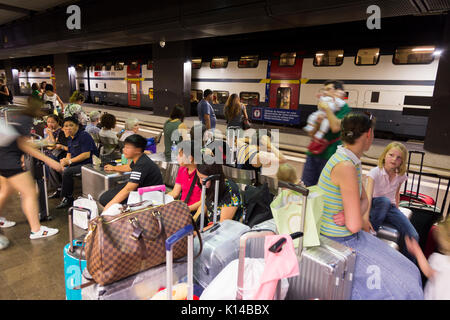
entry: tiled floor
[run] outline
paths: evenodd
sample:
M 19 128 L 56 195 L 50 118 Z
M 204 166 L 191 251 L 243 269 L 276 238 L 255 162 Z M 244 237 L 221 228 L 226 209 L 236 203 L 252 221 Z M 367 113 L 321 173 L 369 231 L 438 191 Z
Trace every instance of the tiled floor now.
M 10 220 L 16 221 L 16 226 L 2 230 L 10 241 L 10 246 L 6 249 L 0 251 L 0 300 L 18 299 L 45 300 L 65 299 L 63 248 L 69 241 L 67 214 L 67 210 L 57 210 L 53 208 L 58 204 L 59 199 L 49 200 L 50 213 L 55 219 L 42 224 L 50 227 L 59 228 L 59 234 L 45 239 L 29 240 L 30 229 L 28 223 L 20 208 L 20 200 L 19 195 L 14 195 L 0 214 Z M 75 235 L 81 234 L 82 229 L 76 229 Z

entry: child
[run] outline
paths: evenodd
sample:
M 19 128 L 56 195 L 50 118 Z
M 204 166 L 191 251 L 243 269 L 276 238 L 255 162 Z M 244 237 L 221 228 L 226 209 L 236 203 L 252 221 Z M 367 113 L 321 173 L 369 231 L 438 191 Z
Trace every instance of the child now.
M 428 281 L 424 289 L 424 296 L 426 300 L 450 300 L 450 291 L 448 288 L 450 285 L 450 219 L 447 218 L 446 220 L 438 225 L 437 232 L 437 240 L 439 249 L 442 254 L 436 252 L 431 255 L 427 261 L 418 243 L 415 239 L 405 238 L 406 245 L 410 253 L 416 257 L 419 267 L 428 279 Z
M 288 182 L 289 183 L 298 184 L 299 182 L 295 169 L 290 165 L 287 163 L 285 163 L 280 165 L 277 174 L 277 179 L 280 181 Z
M 329 131 L 330 127 L 329 121 L 326 116 L 325 112 L 321 110 L 317 110 L 308 116 L 307 121 L 307 125 L 303 129 L 307 132 L 311 132 L 314 128 L 319 115 L 323 115 L 324 117 L 320 125 L 319 130 L 313 136 L 318 139 L 322 139 L 327 132 Z M 319 96 L 319 100 L 328 103 L 329 108 L 335 113 L 341 109 L 345 105 L 345 101 L 344 101 L 338 97 L 334 98 L 329 96 L 326 96 L 320 93 Z
M 369 203 L 369 220 L 372 228 L 375 232 L 384 223 L 392 225 L 400 232 L 400 251 L 413 261 L 415 259 L 407 252 L 403 238 L 404 240 L 405 235 L 412 237 L 418 241 L 419 235 L 407 217 L 399 210 L 400 190 L 401 185 L 407 180 L 406 173 L 406 163 L 407 149 L 403 144 L 396 142 L 391 142 L 384 150 L 378 160 L 378 166 L 370 170 L 367 179 L 367 185 L 366 190 Z

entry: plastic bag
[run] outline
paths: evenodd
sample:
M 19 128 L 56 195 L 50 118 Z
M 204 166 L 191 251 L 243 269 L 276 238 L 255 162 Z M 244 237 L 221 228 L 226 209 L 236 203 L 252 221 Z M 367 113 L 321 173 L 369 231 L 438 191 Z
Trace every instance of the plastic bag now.
M 90 216 L 90 220 L 88 219 L 88 214 L 83 211 L 79 211 L 74 208 L 73 213 L 73 223 L 79 227 L 83 229 L 87 230 L 89 222 L 91 220 L 98 216 L 98 210 L 97 203 L 89 193 L 88 198 L 79 198 L 74 201 L 73 206 L 88 209 L 90 210 Z
M 205 289 L 201 295 L 200 300 L 236 300 L 237 286 L 238 268 L 239 260 L 235 259 L 228 264 Z M 263 274 L 265 265 L 265 260 L 260 258 L 245 258 L 244 279 L 243 300 L 251 300 L 260 286 L 260 279 Z M 281 279 L 281 290 L 279 299 L 283 300 L 286 296 L 289 286 L 288 279 Z
M 162 192 L 158 191 L 153 191 L 155 192 L 150 192 L 144 193 L 142 197 L 142 201 L 146 200 L 148 201 L 152 201 L 154 206 L 155 205 L 163 205 Z M 137 191 L 131 191 L 129 195 L 127 202 L 127 204 L 133 204 L 141 202 L 140 196 L 139 195 Z M 167 204 L 175 200 L 173 197 L 167 194 L 165 194 L 165 204 Z

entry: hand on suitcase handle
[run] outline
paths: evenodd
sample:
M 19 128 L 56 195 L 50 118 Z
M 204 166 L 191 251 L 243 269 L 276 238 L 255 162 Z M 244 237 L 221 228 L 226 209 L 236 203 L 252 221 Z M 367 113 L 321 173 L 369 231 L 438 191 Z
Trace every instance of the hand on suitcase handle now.
M 164 185 L 155 185 L 157 186 L 153 186 L 138 188 L 138 191 L 139 195 L 143 195 L 144 193 L 156 191 L 160 191 L 165 192 L 166 190 L 166 186 Z

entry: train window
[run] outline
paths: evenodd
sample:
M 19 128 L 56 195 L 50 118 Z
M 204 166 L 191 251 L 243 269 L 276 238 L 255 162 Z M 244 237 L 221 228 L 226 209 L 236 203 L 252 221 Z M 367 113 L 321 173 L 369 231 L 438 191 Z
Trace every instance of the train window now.
M 23 82 L 22 81 L 20 86 L 23 90 L 25 87 L 25 83 Z
M 375 65 L 378 63 L 379 59 L 379 48 L 362 48 L 364 49 L 359 49 L 356 57 L 355 58 L 355 65 Z
M 124 68 L 124 62 L 119 62 L 115 64 L 114 69 L 116 71 L 125 69 Z
M 371 103 L 377 103 L 379 102 L 380 92 L 376 92 L 374 90 L 371 94 Z
M 98 88 L 98 83 L 95 84 L 96 88 Z
M 213 104 L 225 104 L 229 96 L 229 92 L 227 91 L 213 91 Z
M 106 62 L 105 65 L 105 69 L 106 71 L 110 71 L 112 68 L 112 62 Z
M 40 66 L 38 69 L 39 72 L 44 72 L 44 67 Z
M 342 65 L 344 56 L 344 51 L 342 50 L 324 50 L 316 52 L 315 57 L 313 62 L 314 66 L 338 66 Z
M 214 57 L 211 61 L 210 66 L 212 69 L 219 68 L 226 68 L 228 64 L 228 57 L 224 56 L 220 57 Z
M 104 89 L 106 89 L 106 83 L 104 83 Z
M 249 55 L 247 56 L 241 56 L 239 61 L 238 64 L 238 68 L 256 68 L 258 65 L 259 58 L 258 55 Z
M 153 68 L 153 61 L 149 60 L 147 63 L 147 70 L 152 70 Z
M 31 72 L 36 72 L 37 71 L 37 67 L 35 66 L 34 65 L 31 69 Z
M 132 70 L 136 70 L 138 67 L 138 62 L 134 61 L 129 65 L 129 69 Z
M 136 101 L 137 99 L 137 87 L 136 83 L 131 83 L 130 90 L 130 96 L 131 100 Z
M 31 83 L 29 82 L 28 81 L 26 86 L 28 90 L 29 89 L 31 88 Z
M 393 64 L 427 64 L 431 63 L 434 59 L 434 55 L 435 47 L 431 46 L 422 46 L 420 47 L 400 47 L 396 49 L 393 60 Z
M 84 83 L 80 83 L 79 86 L 80 91 L 84 92 L 85 90 L 85 84 Z
M 281 53 L 280 56 L 279 66 L 295 66 L 296 54 L 295 52 L 293 53 Z
M 193 89 L 192 91 L 191 89 L 190 102 L 192 103 L 194 102 L 198 103 L 203 97 L 203 91 L 201 90 Z
M 103 66 L 103 64 L 101 63 L 96 63 L 94 69 L 94 71 L 101 71 Z
M 277 108 L 288 109 L 290 108 L 291 92 L 291 88 L 289 87 L 281 87 L 277 89 L 277 101 L 276 106 Z
M 200 69 L 201 67 L 202 62 L 202 58 L 195 58 L 191 59 L 191 65 L 192 69 Z
M 255 92 L 240 92 L 240 99 L 242 103 L 251 106 L 257 106 L 259 103 L 259 97 L 260 97 L 259 93 Z

